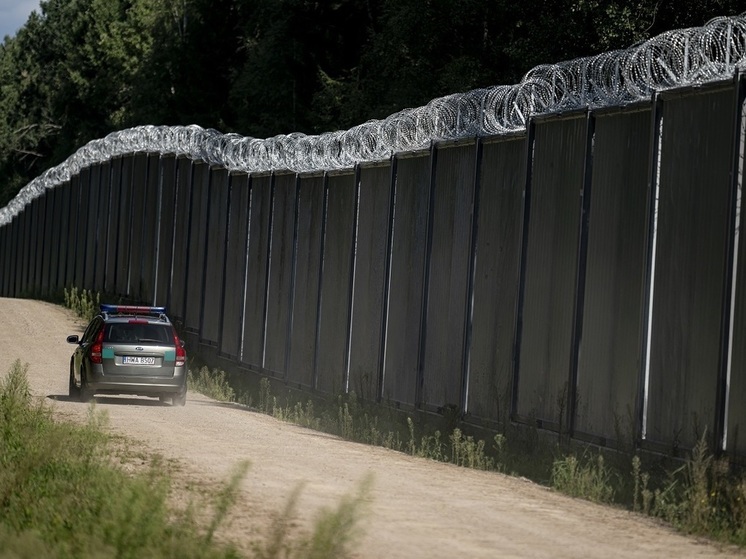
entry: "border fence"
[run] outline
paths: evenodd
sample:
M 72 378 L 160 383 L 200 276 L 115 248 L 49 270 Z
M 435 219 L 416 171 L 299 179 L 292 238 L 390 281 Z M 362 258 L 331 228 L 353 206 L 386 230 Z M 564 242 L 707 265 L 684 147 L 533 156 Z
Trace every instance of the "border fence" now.
M 0 296 L 49 295 L 71 285 L 167 306 L 171 317 L 182 322 L 191 342 L 233 366 L 324 395 L 353 391 L 362 399 L 435 412 L 457 410 L 469 421 L 491 427 L 513 420 L 608 445 L 631 433 L 642 446 L 658 449 L 691 448 L 706 429 L 721 450 L 746 458 L 746 405 L 746 243 L 739 241 L 746 138 L 746 16 L 714 20 L 701 29 L 674 31 L 621 54 L 605 55 L 532 71 L 521 84 L 432 101 L 433 113 L 415 108 L 353 130 L 314 137 L 293 135 L 266 140 L 226 136 L 196 128 L 136 128 L 92 143 L 30 185 L 0 215 Z M 630 66 L 647 68 L 644 88 Z

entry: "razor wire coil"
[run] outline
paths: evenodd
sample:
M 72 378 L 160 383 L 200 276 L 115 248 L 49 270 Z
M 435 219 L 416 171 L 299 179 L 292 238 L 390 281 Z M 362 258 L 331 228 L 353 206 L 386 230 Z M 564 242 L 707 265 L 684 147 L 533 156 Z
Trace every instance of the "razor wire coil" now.
M 104 138 L 91 141 L 59 165 L 46 171 L 26 185 L 8 205 L 0 210 L 0 226 L 7 224 L 30 202 L 48 189 L 63 184 L 86 167 L 121 156 L 138 152 L 182 155 L 233 171 L 251 173 L 275 171 L 312 172 L 351 168 L 360 163 L 386 160 L 396 153 L 425 149 L 434 141 L 496 135 L 523 131 L 531 117 L 571 110 L 617 106 L 648 99 L 655 92 L 674 88 L 705 84 L 733 77 L 740 70 L 746 70 L 746 16 L 746 12 L 740 16 L 715 18 L 702 27 L 673 30 L 626 49 L 533 68 L 515 85 L 490 87 L 433 99 L 425 106 L 405 109 L 380 120 L 372 120 L 345 130 L 313 135 L 294 133 L 263 139 L 227 134 L 197 126 L 141 126 L 111 133 Z

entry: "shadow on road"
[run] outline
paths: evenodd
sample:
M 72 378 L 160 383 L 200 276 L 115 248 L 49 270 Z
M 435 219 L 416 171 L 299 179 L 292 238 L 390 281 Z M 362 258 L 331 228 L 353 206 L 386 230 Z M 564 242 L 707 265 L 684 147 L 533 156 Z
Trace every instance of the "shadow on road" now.
M 92 401 L 94 401 L 98 404 L 125 405 L 129 405 L 145 407 L 171 407 L 170 404 L 162 402 L 158 399 L 146 398 L 106 396 L 100 395 L 94 397 Z M 80 402 L 77 398 L 64 394 L 52 394 L 47 396 L 50 400 L 65 402 L 77 402 L 87 406 L 88 404 Z

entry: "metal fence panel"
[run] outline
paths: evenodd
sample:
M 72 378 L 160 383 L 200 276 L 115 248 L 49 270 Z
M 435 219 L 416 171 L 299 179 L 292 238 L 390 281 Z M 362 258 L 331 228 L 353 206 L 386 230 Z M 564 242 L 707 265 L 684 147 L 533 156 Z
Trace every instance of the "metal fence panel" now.
M 91 191 L 91 175 L 90 168 L 85 168 L 80 170 L 78 195 L 79 209 L 77 221 L 76 246 L 76 255 L 74 279 L 74 285 L 81 289 L 87 289 L 91 286 L 86 283 L 87 275 L 87 268 L 93 258 L 92 250 L 93 246 L 89 232 L 93 232 L 92 221 L 95 225 L 95 206 L 92 202 Z M 96 193 L 95 202 L 99 199 Z
M 386 318 L 384 374 L 383 379 L 383 399 L 396 403 L 415 406 L 419 366 L 419 352 L 422 317 L 424 272 L 430 193 L 431 155 L 396 159 L 395 182 L 388 309 Z
M 202 318 L 200 332 L 200 342 L 217 347 L 221 317 L 221 305 L 223 298 L 225 264 L 229 209 L 230 202 L 229 195 L 229 172 L 223 168 L 213 168 L 211 172 L 208 206 L 205 280 L 202 299 L 203 303 Z
M 746 339 L 746 237 L 743 233 L 745 221 L 743 211 L 743 199 L 741 199 L 739 226 L 735 236 L 737 244 L 736 263 L 735 296 L 733 304 L 733 330 L 731 334 L 731 348 L 732 354 L 726 394 L 727 413 L 725 426 L 726 449 L 742 457 L 746 455 L 746 417 L 746 408 L 743 404 L 746 399 L 746 345 L 740 341 Z M 743 192 L 746 164 L 746 106 L 743 99 L 746 94 L 746 76 L 740 82 L 741 91 L 739 98 L 741 113 L 737 121 L 739 134 L 735 162 L 735 173 L 734 182 L 742 194 Z
M 81 205 L 81 192 L 80 175 L 74 175 L 71 179 L 71 189 L 68 236 L 68 255 L 64 285 L 70 287 L 76 286 L 76 270 L 78 258 L 82 258 L 82 251 L 78 244 L 78 237 L 80 225 L 84 223 Z
M 236 360 L 240 357 L 242 323 L 246 284 L 246 267 L 249 221 L 251 210 L 251 193 L 248 174 L 231 174 L 230 179 L 230 214 L 228 222 L 225 275 L 224 279 L 222 309 L 222 321 L 220 335 L 220 350 L 221 354 Z
M 10 254 L 10 235 L 11 225 L 10 223 L 5 226 L 0 228 L 0 296 L 4 297 L 8 297 L 8 277 L 11 265 Z
M 87 224 L 85 230 L 85 240 L 82 246 L 85 246 L 85 256 L 83 266 L 82 286 L 88 289 L 92 289 L 94 281 L 94 271 L 97 263 L 96 256 L 97 229 L 99 220 L 99 203 L 101 196 L 100 186 L 98 182 L 100 165 L 96 164 L 81 172 L 81 179 L 85 178 L 85 182 L 82 183 L 82 189 L 81 198 L 86 208 L 86 214 Z
M 47 202 L 45 216 L 46 223 L 45 232 L 44 250 L 41 277 L 41 287 L 43 295 L 47 295 L 54 292 L 55 287 L 54 283 L 56 278 L 56 268 L 59 255 L 60 223 L 60 187 L 51 189 L 47 193 Z
M 148 197 L 148 155 L 144 153 L 138 153 L 134 155 L 131 179 L 131 194 L 132 222 L 130 248 L 128 295 L 136 301 L 143 301 L 143 261 L 147 256 L 144 251 L 144 243 L 149 241 L 144 233 L 146 225 L 146 205 Z
M 105 286 L 108 262 L 110 252 L 113 253 L 110 239 L 111 235 L 112 209 L 111 205 L 112 187 L 111 183 L 112 173 L 112 160 L 101 163 L 99 174 L 98 187 L 100 189 L 99 210 L 99 217 L 97 227 L 96 252 L 96 266 L 94 272 L 94 276 L 93 289 L 98 292 L 105 291 Z
M 296 215 L 296 174 L 279 174 L 274 177 L 272 204 L 272 220 L 270 244 L 270 255 L 265 330 L 264 367 L 269 374 L 284 378 L 286 371 L 288 343 L 288 335 L 290 323 L 290 298 L 293 273 L 293 248 L 295 243 L 294 230 Z
M 730 87 L 716 92 L 664 97 L 662 132 L 660 150 L 660 173 L 656 255 L 654 275 L 646 439 L 666 445 L 692 447 L 705 429 L 712 434 L 716 408 L 717 385 L 721 361 L 721 326 L 723 319 L 723 278 L 726 271 L 726 249 L 728 242 L 735 99 L 735 89 Z
M 56 260 L 53 253 L 52 269 L 55 270 L 52 283 L 55 290 L 62 291 L 65 286 L 66 272 L 70 256 L 71 247 L 69 243 L 70 217 L 70 213 L 72 194 L 72 186 L 69 180 L 67 182 L 57 187 L 58 204 L 59 220 L 59 237 L 55 245 L 58 247 Z
M 142 302 L 149 303 L 154 302 L 155 295 L 156 257 L 158 253 L 158 240 L 157 227 L 160 214 L 159 209 L 159 190 L 160 184 L 159 161 L 161 157 L 157 154 L 151 153 L 147 155 L 142 195 L 144 199 L 142 210 L 143 216 L 142 262 L 139 298 Z
M 324 213 L 324 184 L 325 180 L 323 176 L 301 176 L 298 181 L 297 238 L 295 260 L 295 275 L 292 291 L 292 313 L 287 380 L 295 385 L 313 389 L 314 383 L 317 328 L 319 312 L 319 285 L 321 265 L 321 253 Z
M 575 298 L 581 206 L 579 194 L 583 187 L 585 172 L 585 152 L 587 136 L 586 115 L 568 118 L 536 122 L 530 190 L 528 235 L 526 240 L 524 286 L 520 356 L 517 386 L 516 412 L 524 418 L 540 420 L 547 427 L 556 428 L 564 422 L 573 342 L 572 336 L 575 312 Z
M 120 223 L 124 209 L 120 203 L 121 197 L 121 179 L 122 157 L 116 157 L 109 161 L 109 222 L 107 226 L 106 249 L 106 262 L 103 288 L 105 293 L 116 293 L 116 279 L 119 272 L 117 268 L 118 264 L 119 237 L 120 231 Z
M 133 230 L 133 207 L 132 198 L 133 194 L 132 183 L 132 172 L 134 165 L 134 156 L 127 156 L 122 158 L 120 173 L 119 222 L 118 224 L 116 277 L 115 281 L 116 293 L 123 296 L 129 293 L 131 247 Z
M 45 191 L 43 194 L 36 199 L 37 206 L 36 215 L 36 221 L 34 227 L 33 236 L 34 252 L 33 273 L 31 277 L 32 288 L 32 292 L 38 295 L 42 293 L 42 272 L 47 223 L 46 218 L 46 210 L 48 199 Z
M 158 233 L 158 239 L 156 259 L 155 296 L 154 301 L 159 305 L 169 306 L 171 293 L 171 279 L 173 260 L 175 215 L 176 207 L 176 158 L 170 154 L 165 154 L 160 157 L 158 165 L 159 185 L 159 208 L 157 229 Z
M 462 401 L 467 307 L 471 258 L 472 217 L 476 160 L 476 142 L 452 147 L 436 147 L 430 245 L 425 326 L 421 404 L 438 409 L 446 406 L 463 411 Z
M 201 162 L 194 162 L 192 179 L 191 214 L 188 239 L 189 246 L 188 251 L 186 296 L 184 314 L 184 323 L 187 331 L 196 334 L 200 332 L 200 326 L 206 256 L 206 241 L 208 226 L 208 201 L 211 173 L 209 164 Z
M 250 177 L 251 196 L 246 273 L 246 293 L 243 314 L 243 325 L 241 355 L 242 363 L 258 370 L 262 368 L 263 362 L 265 331 L 265 309 L 268 287 L 267 282 L 269 261 L 272 191 L 273 177 L 269 175 Z
M 512 386 L 516 319 L 523 219 L 523 194 L 526 181 L 527 137 L 521 136 L 486 142 L 482 146 L 482 153 L 479 177 L 473 297 L 473 308 L 470 345 L 466 411 L 472 416 L 489 421 L 506 423 L 509 419 Z
M 19 257 L 18 259 L 20 237 L 19 233 L 20 229 L 20 222 L 23 211 L 21 211 L 13 220 L 10 225 L 11 230 L 10 235 L 11 253 L 11 259 L 8 297 L 17 297 L 18 275 L 20 267 Z
M 317 371 L 316 388 L 324 393 L 336 394 L 345 391 L 347 384 L 346 374 L 348 350 L 354 242 L 356 211 L 356 174 L 346 173 L 328 176 L 325 232 L 323 254 L 317 361 Z
M 174 234 L 171 288 L 167 302 L 171 317 L 179 321 L 183 320 L 185 316 L 186 288 L 187 284 L 190 240 L 189 235 L 191 230 L 192 206 L 193 163 L 189 158 L 181 157 L 176 160 L 176 189 L 174 213 Z
M 578 364 L 575 430 L 612 440 L 633 435 L 639 432 L 636 417 L 641 362 L 645 279 L 651 146 L 650 137 L 652 111 L 649 107 L 632 111 L 605 113 L 596 116 L 593 154 L 593 163 L 582 335 Z
M 376 401 L 380 394 L 379 378 L 382 370 L 383 339 L 382 332 L 385 306 L 392 189 L 391 164 L 382 166 L 364 167 L 360 168 L 357 236 L 353 286 L 348 381 L 348 390 L 365 400 Z

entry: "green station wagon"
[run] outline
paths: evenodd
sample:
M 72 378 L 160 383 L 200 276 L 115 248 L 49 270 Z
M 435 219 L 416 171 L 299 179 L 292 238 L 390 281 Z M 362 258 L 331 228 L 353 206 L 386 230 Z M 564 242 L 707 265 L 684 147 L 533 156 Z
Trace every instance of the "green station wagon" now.
M 184 345 L 162 307 L 127 306 L 123 305 L 100 305 L 100 312 L 88 325 L 82 337 L 72 335 L 67 337 L 67 342 L 78 345 L 70 360 L 69 381 L 69 397 L 78 398 L 84 402 L 88 401 L 96 394 L 125 394 L 158 397 L 164 402 L 170 401 L 174 405 L 182 406 L 186 403 L 187 385 L 186 353 Z

